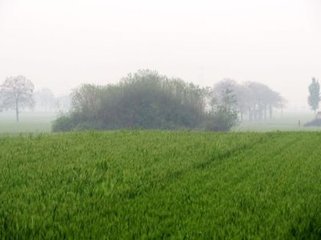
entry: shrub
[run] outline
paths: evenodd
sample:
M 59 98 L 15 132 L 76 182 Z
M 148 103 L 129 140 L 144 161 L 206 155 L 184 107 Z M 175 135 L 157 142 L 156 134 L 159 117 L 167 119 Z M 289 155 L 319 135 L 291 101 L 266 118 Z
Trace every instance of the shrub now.
M 205 101 L 203 89 L 197 86 L 190 84 L 178 79 L 170 79 L 155 72 L 146 70 L 144 71 L 139 71 L 133 75 L 129 75 L 116 85 L 96 86 L 87 84 L 74 91 L 72 95 L 72 103 L 73 107 L 72 114 L 68 117 L 60 118 L 55 122 L 53 130 L 58 131 L 83 130 L 90 129 L 118 129 L 122 128 L 149 129 L 164 129 L 193 128 L 198 127 L 203 120 Z
M 211 131 L 228 131 L 234 126 L 238 123 L 238 121 L 237 114 L 232 112 L 217 111 L 217 112 L 210 114 L 207 119 L 205 125 L 205 129 Z
M 63 115 L 65 116 L 61 116 L 53 122 L 52 129 L 54 132 L 58 132 L 71 131 L 75 126 L 75 121 L 71 118 L 73 117 L 69 116 Z

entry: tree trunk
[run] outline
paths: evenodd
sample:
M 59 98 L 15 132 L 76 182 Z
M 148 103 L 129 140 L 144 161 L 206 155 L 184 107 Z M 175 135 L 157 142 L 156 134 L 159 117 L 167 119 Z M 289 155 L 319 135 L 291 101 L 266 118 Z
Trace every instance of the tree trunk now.
M 263 111 L 262 106 L 259 106 L 259 120 L 262 121 L 263 117 Z
M 19 122 L 19 105 L 17 97 L 16 99 L 16 108 L 15 106 L 16 110 L 16 122 Z
M 269 111 L 270 119 L 272 119 L 273 109 L 271 104 L 269 107 Z

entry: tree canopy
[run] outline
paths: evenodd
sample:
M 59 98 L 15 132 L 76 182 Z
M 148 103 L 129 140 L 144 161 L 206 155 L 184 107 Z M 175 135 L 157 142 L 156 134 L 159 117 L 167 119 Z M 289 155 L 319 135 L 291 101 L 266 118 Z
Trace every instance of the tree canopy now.
M 87 84 L 83 85 L 72 93 L 72 112 L 69 119 L 72 123 L 73 128 L 79 129 L 86 128 L 108 129 L 125 128 L 146 128 L 150 129 L 157 128 L 163 129 L 186 128 L 194 128 L 198 126 L 202 120 L 205 106 L 203 89 L 193 84 L 185 82 L 179 79 L 170 79 L 153 71 L 147 70 L 141 70 L 136 73 L 130 74 L 121 80 L 119 84 L 113 85 L 99 86 Z M 57 121 L 55 125 L 56 129 L 60 127 Z
M 204 129 L 216 131 L 227 131 L 238 123 L 239 115 L 247 114 L 249 118 L 258 119 L 265 115 L 268 108 L 278 107 L 283 100 L 281 96 L 264 85 L 252 82 L 241 85 L 232 80 L 225 80 L 218 83 L 212 88 L 204 88 L 177 78 L 169 78 L 154 71 L 148 70 L 140 70 L 135 73 L 127 75 L 117 84 L 110 84 L 103 86 L 84 84 L 72 92 L 72 109 L 70 113 L 60 118 L 54 123 L 53 131 L 61 131 L 91 129 L 112 129 L 133 128 L 156 129 Z
M 309 92 L 308 103 L 311 108 L 315 113 L 318 108 L 319 108 L 320 96 L 320 86 L 318 81 L 314 78 L 312 78 L 312 81 L 310 85 L 309 86 Z
M 32 107 L 34 103 L 33 96 L 34 86 L 32 82 L 28 79 L 26 77 L 19 75 L 21 76 L 12 77 L 8 77 L 1 86 L 0 90 L 0 94 L 2 101 L 2 105 L 3 109 L 14 109 L 16 113 L 16 120 L 19 121 L 19 114 L 21 109 L 27 107 Z
M 225 91 L 229 90 L 233 92 L 235 99 L 235 107 L 240 116 L 240 119 L 243 120 L 244 116 L 248 116 L 248 120 L 264 120 L 268 118 L 272 118 L 274 108 L 282 108 L 285 104 L 285 99 L 278 93 L 274 91 L 267 86 L 261 83 L 255 82 L 247 82 L 243 84 L 239 84 L 235 81 L 230 79 L 225 79 L 215 84 L 211 92 L 211 98 L 218 102 L 222 101 L 222 97 Z

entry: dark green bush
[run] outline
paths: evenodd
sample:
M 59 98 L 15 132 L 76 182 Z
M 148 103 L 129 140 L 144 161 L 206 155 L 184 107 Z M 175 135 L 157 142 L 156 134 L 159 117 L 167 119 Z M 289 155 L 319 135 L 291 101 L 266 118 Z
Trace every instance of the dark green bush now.
M 215 112 L 215 114 L 210 114 L 207 118 L 205 125 L 205 129 L 209 131 L 228 131 L 234 126 L 238 123 L 237 116 L 235 113 L 230 112 L 226 112 L 218 111 L 219 112 Z
M 61 116 L 53 122 L 52 129 L 54 132 L 58 132 L 71 131 L 75 126 L 75 122 L 73 118 L 69 115 L 64 115 L 62 116 Z
M 72 114 L 58 119 L 54 124 L 53 131 L 83 130 L 92 129 L 117 129 L 121 128 L 140 129 L 163 129 L 194 128 L 198 126 L 203 119 L 204 112 L 204 90 L 197 86 L 190 84 L 178 79 L 170 79 L 155 72 L 148 71 L 140 71 L 123 79 L 119 84 L 103 86 L 84 85 L 72 93 L 72 103 L 73 107 Z
M 72 97 L 72 114 L 59 118 L 54 124 L 53 131 L 88 130 L 131 129 L 199 129 L 206 122 L 206 129 L 214 131 L 228 131 L 235 122 L 235 115 L 216 113 L 211 113 L 209 118 L 205 107 L 208 96 L 208 90 L 187 82 L 177 79 L 170 79 L 165 76 L 160 75 L 156 72 L 145 70 L 127 76 L 117 85 L 98 86 L 86 84 L 73 92 Z M 224 106 L 233 105 L 229 101 L 232 96 L 229 91 L 227 97 L 222 99 L 225 101 Z M 215 104 L 211 107 L 215 108 L 219 104 Z

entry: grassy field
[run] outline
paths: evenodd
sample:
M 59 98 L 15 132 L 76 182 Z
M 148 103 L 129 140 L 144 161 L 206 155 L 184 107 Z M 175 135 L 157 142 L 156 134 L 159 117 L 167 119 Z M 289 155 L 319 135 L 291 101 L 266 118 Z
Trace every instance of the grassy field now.
M 136 131 L 116 131 L 101 133 L 96 132 L 7 137 L 0 137 L 0 239 L 60 239 L 64 238 L 81 239 L 277 239 L 321 239 L 321 134 L 312 132 L 248 133 L 230 133 L 226 134 L 186 132 Z

